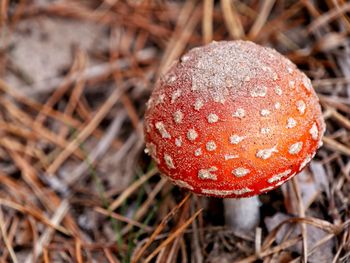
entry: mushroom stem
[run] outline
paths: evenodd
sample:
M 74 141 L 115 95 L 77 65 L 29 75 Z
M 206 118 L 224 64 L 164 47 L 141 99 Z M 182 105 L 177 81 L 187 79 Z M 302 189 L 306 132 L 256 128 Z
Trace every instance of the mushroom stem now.
M 237 199 L 230 198 L 222 200 L 224 201 L 225 219 L 226 225 L 230 227 L 234 230 L 238 232 L 242 232 L 243 231 L 247 233 L 253 231 L 255 227 L 259 224 L 260 216 L 260 210 L 259 212 L 260 202 L 258 196 L 252 196 L 254 197 Z

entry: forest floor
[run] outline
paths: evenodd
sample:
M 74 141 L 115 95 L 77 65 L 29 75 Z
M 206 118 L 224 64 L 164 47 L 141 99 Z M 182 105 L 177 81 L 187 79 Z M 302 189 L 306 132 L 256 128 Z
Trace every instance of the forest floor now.
M 0 51 L 0 262 L 260 262 L 350 262 L 350 3 L 344 0 L 286 1 L 282 0 L 250 1 L 211 0 L 197 1 L 40 0 L 18 1 L 0 0 L 1 43 Z M 327 126 L 323 146 L 308 167 L 291 181 L 276 190 L 260 196 L 261 206 L 260 224 L 254 233 L 236 233 L 225 226 L 222 200 L 195 196 L 175 187 L 159 174 L 151 159 L 145 154 L 142 122 L 147 100 L 162 69 L 193 47 L 217 40 L 245 39 L 274 48 L 286 56 L 309 76 L 320 99 Z

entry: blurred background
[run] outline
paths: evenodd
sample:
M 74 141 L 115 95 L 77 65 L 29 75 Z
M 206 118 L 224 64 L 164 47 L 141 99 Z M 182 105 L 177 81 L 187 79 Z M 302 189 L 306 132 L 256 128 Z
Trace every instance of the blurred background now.
M 0 262 L 240 262 L 350 262 L 350 37 L 350 2 L 343 0 L 265 0 L 144 1 L 92 0 L 0 0 L 0 23 L 1 27 L 0 60 Z M 254 233 L 237 233 L 225 226 L 222 200 L 194 196 L 179 189 L 160 176 L 149 157 L 142 152 L 144 148 L 142 123 L 145 104 L 156 81 L 167 66 L 191 48 L 217 40 L 229 40 L 244 39 L 274 48 L 289 58 L 312 79 L 313 85 L 320 98 L 327 126 L 324 144 L 312 162 L 295 180 L 259 198 L 262 204 L 260 224 Z

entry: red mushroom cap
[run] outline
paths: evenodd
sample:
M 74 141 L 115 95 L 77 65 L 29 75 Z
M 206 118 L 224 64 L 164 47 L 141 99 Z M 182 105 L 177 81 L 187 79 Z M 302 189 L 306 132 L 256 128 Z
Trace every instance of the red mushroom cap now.
M 170 68 L 163 78 L 158 81 L 149 101 L 145 117 L 145 130 L 146 150 L 158 164 L 159 170 L 178 186 L 186 188 L 198 194 L 220 197 L 247 197 L 269 191 L 279 186 L 302 170 L 313 157 L 321 143 L 325 127 L 318 99 L 308 77 L 296 68 L 292 62 L 271 48 L 266 48 L 247 41 L 225 41 L 212 43 L 206 46 L 192 49 Z

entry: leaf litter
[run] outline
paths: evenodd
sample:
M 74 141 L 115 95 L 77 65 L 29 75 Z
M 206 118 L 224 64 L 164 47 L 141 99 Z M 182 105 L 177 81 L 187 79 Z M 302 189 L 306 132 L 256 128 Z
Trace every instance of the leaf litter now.
M 33 1 L 2 1 L 0 21 L 1 25 L 0 138 L 0 262 L 146 262 L 154 260 L 158 262 L 300 262 L 350 262 L 350 151 L 349 134 L 350 41 L 350 5 L 344 1 L 153 1 L 60 1 L 37 0 Z M 322 105 L 327 128 L 324 144 L 308 168 L 281 188 L 261 196 L 261 220 L 254 237 L 233 232 L 225 226 L 221 200 L 189 195 L 160 177 L 150 158 L 143 153 L 142 121 L 147 101 L 155 82 L 171 64 L 189 49 L 212 41 L 246 39 L 278 50 L 294 62 L 311 78 Z

